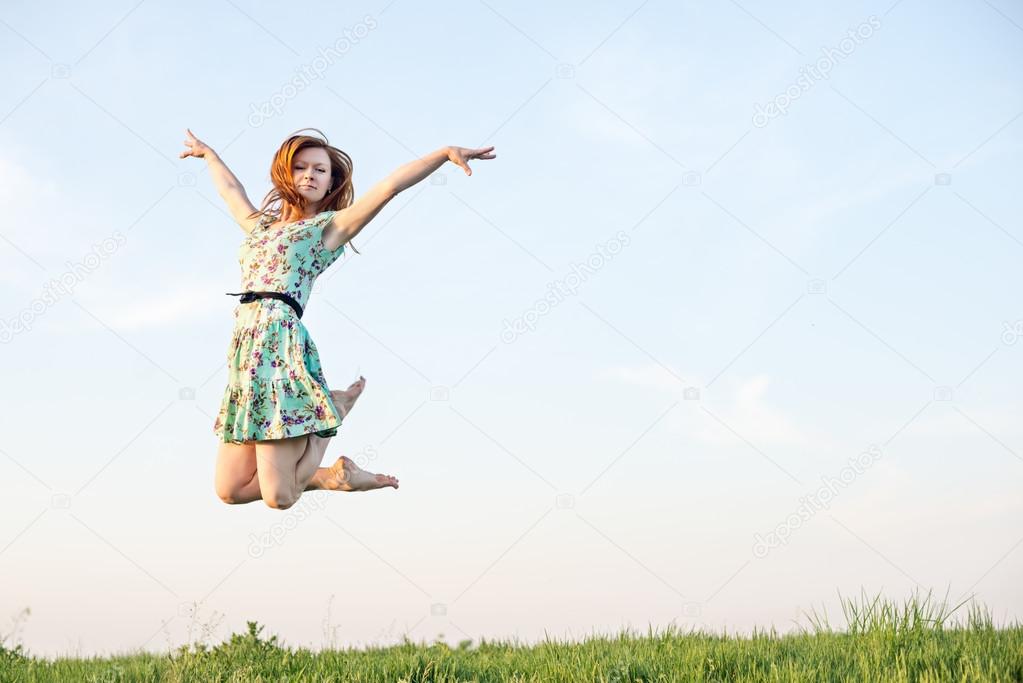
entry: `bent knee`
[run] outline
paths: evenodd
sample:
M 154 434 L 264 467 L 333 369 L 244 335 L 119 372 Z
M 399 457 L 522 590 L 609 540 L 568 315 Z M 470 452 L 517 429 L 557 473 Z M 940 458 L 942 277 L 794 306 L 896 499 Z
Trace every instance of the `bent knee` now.
M 230 504 L 239 504 L 240 500 L 238 496 L 238 491 L 228 488 L 220 487 L 216 487 L 215 491 L 217 496 L 223 503 Z
M 287 509 L 294 505 L 298 498 L 284 493 L 280 493 L 274 495 L 264 496 L 263 500 L 269 508 L 282 510 Z

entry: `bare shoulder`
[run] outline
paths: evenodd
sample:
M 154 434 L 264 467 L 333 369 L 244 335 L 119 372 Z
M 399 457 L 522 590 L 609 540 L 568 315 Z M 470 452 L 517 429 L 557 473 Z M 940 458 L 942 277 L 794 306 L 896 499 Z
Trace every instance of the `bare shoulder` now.
M 349 206 L 335 212 L 330 221 L 329 228 L 324 234 L 324 241 L 326 246 L 335 245 L 334 248 L 352 240 L 382 209 L 389 202 L 399 193 L 391 180 L 385 179 L 372 186 L 367 192 L 357 199 Z M 327 243 L 328 235 L 331 241 Z

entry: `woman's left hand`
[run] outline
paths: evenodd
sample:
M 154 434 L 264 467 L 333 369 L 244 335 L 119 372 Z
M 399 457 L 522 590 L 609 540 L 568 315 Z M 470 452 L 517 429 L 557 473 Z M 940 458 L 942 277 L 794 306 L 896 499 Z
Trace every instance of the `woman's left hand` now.
M 463 168 L 467 175 L 471 176 L 472 172 L 467 163 L 468 160 L 475 159 L 491 159 L 496 158 L 496 155 L 491 153 L 495 146 L 491 146 L 486 148 L 473 149 L 454 146 L 448 147 L 448 159 L 460 167 Z

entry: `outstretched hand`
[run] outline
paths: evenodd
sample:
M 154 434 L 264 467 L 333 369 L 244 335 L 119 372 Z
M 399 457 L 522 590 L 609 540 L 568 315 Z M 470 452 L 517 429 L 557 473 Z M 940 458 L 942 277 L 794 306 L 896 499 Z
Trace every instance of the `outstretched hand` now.
M 475 159 L 491 159 L 496 158 L 495 154 L 489 153 L 494 149 L 494 145 L 486 148 L 473 149 L 454 146 L 448 148 L 448 159 L 463 169 L 467 175 L 471 176 L 472 172 L 467 163 L 468 160 Z
M 199 158 L 203 158 L 207 152 L 213 153 L 213 149 L 195 137 L 190 130 L 186 128 L 187 136 L 184 143 L 188 149 L 180 153 L 179 158 L 185 158 L 189 156 Z

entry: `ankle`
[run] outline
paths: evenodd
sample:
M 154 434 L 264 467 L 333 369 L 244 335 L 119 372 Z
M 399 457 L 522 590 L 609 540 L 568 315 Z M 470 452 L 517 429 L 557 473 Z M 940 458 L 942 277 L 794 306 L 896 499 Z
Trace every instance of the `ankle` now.
M 315 490 L 337 490 L 338 486 L 336 476 L 330 468 L 319 467 L 305 488 L 306 491 Z

